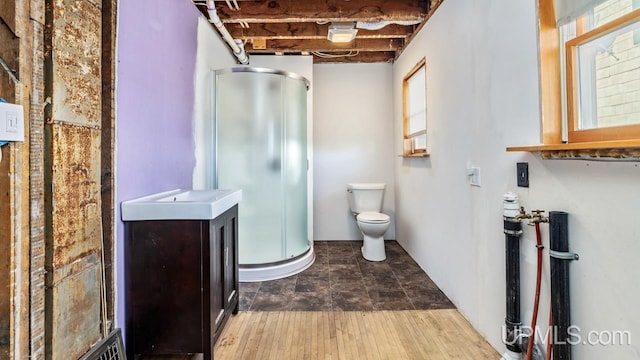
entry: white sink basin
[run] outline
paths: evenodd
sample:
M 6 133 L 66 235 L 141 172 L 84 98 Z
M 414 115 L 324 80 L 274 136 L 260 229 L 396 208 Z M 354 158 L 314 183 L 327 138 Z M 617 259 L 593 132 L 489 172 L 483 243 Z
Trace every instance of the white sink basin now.
M 177 189 L 125 201 L 121 202 L 121 215 L 123 221 L 162 220 L 202 220 L 213 219 L 220 215 L 238 203 L 242 197 L 242 190 L 227 190 L 223 189 L 205 190 L 187 190 Z

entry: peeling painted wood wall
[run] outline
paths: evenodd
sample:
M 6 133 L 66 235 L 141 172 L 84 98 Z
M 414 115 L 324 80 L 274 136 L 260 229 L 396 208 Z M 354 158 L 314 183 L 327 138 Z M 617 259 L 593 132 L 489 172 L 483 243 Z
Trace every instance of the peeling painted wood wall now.
M 0 358 L 23 359 L 29 357 L 29 314 L 30 218 L 30 171 L 29 167 L 30 125 L 25 123 L 25 141 L 11 143 L 2 147 L 2 161 L 0 165 Z M 37 20 L 30 20 L 31 2 L 26 1 L 1 1 L 0 6 L 0 82 L 0 96 L 9 102 L 23 104 L 25 114 L 30 114 L 34 108 L 30 105 L 38 100 L 31 99 L 31 94 L 36 86 L 32 86 L 33 60 L 34 53 L 33 44 L 35 38 L 34 29 L 38 27 Z
M 33 53 L 31 110 L 29 115 L 30 131 L 29 141 L 30 145 L 30 222 L 31 259 L 30 280 L 30 353 L 31 359 L 44 359 L 44 323 L 45 307 L 44 303 L 45 285 L 45 208 L 44 181 L 45 165 L 44 110 L 46 99 L 44 88 L 44 42 L 45 12 L 44 0 L 31 0 L 30 21 L 32 25 L 32 32 L 33 38 L 32 49 Z
M 112 274 L 113 230 L 113 166 L 115 19 L 117 0 L 106 0 L 104 6 L 100 0 L 1 0 L 0 8 L 0 98 L 25 106 L 25 141 L 12 143 L 1 148 L 3 159 L 0 163 L 0 359 L 75 359 L 87 351 L 101 336 L 102 237 L 106 235 L 107 321 L 113 322 L 113 279 Z
M 46 221 L 45 261 L 47 270 L 45 301 L 45 346 L 47 359 L 76 359 L 101 337 L 101 255 L 102 232 L 101 166 L 102 86 L 101 79 L 102 15 L 101 0 L 46 0 L 45 60 L 45 93 L 52 101 L 45 109 L 45 141 L 46 145 L 45 198 L 46 211 L 49 216 Z
M 24 106 L 26 138 L 24 143 L 12 143 L 1 148 L 3 159 L 0 165 L 0 359 L 74 359 L 86 352 L 101 336 L 102 261 L 101 244 L 104 230 L 108 235 L 106 254 L 109 271 L 111 266 L 113 216 L 112 191 L 113 108 L 115 8 L 116 0 L 109 0 L 105 14 L 99 0 L 1 0 L 0 8 L 0 97 Z M 108 300 L 109 321 L 113 319 L 113 302 L 111 294 Z M 107 273 L 108 289 L 112 287 L 112 277 Z M 104 80 L 101 71 L 108 73 Z
M 114 310 L 115 299 L 114 258 L 115 248 L 114 219 L 115 209 L 114 198 L 115 194 L 114 188 L 115 124 L 115 76 L 116 32 L 117 28 L 116 19 L 116 12 L 118 0 L 103 0 L 102 5 L 102 117 L 101 170 L 102 230 L 103 228 L 105 281 L 106 285 L 107 319 L 113 322 L 115 317 Z

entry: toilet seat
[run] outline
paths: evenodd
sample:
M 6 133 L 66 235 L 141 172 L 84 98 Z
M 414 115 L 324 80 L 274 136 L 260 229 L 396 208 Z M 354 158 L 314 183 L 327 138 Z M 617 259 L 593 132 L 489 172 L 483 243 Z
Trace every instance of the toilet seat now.
M 386 214 L 381 213 L 377 212 L 363 212 L 359 214 L 356 217 L 358 221 L 365 223 L 375 224 L 380 223 L 385 223 L 390 221 L 390 217 Z

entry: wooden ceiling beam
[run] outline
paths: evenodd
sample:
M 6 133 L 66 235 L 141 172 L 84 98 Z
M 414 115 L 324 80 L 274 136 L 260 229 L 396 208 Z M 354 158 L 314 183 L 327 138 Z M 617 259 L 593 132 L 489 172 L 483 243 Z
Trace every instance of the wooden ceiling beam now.
M 336 43 L 326 40 L 317 40 L 313 39 L 301 41 L 286 39 L 275 39 L 266 41 L 266 47 L 263 49 L 254 48 L 251 43 L 245 44 L 245 50 L 250 53 L 274 53 L 309 52 L 318 51 L 322 52 L 343 51 L 361 51 L 365 52 L 374 51 L 398 51 L 403 45 L 403 41 L 398 39 L 357 39 L 349 43 Z
M 366 21 L 380 21 L 391 20 L 414 21 L 424 19 L 428 11 L 428 0 L 368 0 L 364 6 L 362 2 L 356 1 L 332 0 L 262 0 L 240 3 L 240 10 L 232 10 L 223 2 L 217 2 L 216 7 L 219 17 L 226 23 L 244 23 L 301 22 Z
M 239 10 L 229 6 L 227 0 L 215 0 L 217 13 L 234 39 L 242 40 L 245 44 L 245 49 L 249 54 L 302 55 L 313 54 L 314 63 L 360 63 L 393 62 L 443 0 L 238 0 Z M 381 29 L 373 30 L 359 29 L 355 40 L 345 44 L 329 42 L 326 38 L 331 22 L 357 22 L 359 21 L 372 22 L 387 21 L 391 23 Z M 191 0 L 205 17 L 209 18 L 205 0 Z M 412 21 L 416 25 L 400 25 L 392 22 Z M 347 53 L 353 56 L 340 56 Z
M 232 37 L 245 39 L 254 38 L 279 39 L 326 39 L 328 31 L 329 24 L 320 24 L 308 23 L 271 23 L 251 24 L 248 28 L 244 28 L 238 24 L 225 24 Z M 379 30 L 373 31 L 372 30 L 358 29 L 357 38 L 405 38 L 413 34 L 414 26 L 408 26 L 392 24 Z

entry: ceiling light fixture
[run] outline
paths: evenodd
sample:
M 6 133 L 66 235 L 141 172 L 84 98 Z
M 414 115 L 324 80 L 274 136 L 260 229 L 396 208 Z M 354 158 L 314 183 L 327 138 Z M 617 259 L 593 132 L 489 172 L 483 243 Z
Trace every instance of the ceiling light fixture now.
M 328 35 L 327 39 L 333 42 L 342 43 L 352 42 L 355 38 L 358 30 L 355 27 L 355 22 L 334 22 L 329 26 Z

